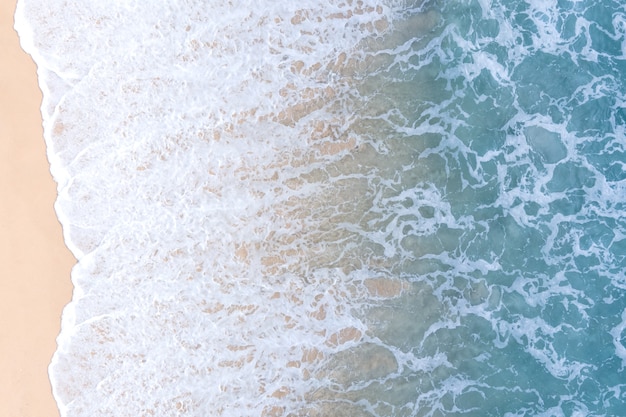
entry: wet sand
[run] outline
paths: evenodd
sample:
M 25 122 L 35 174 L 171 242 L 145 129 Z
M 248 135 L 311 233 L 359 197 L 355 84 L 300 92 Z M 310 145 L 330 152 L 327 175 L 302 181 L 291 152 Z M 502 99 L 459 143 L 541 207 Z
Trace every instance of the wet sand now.
M 13 27 L 14 0 L 0 0 L 0 417 L 51 417 L 60 416 L 50 389 L 47 368 L 56 346 L 55 339 L 60 329 L 60 318 L 63 306 L 68 303 L 71 296 L 70 270 L 75 261 L 62 239 L 62 231 L 54 213 L 53 204 L 56 197 L 56 185 L 51 177 L 45 151 L 40 113 L 41 93 L 37 85 L 35 64 L 19 47 L 18 37 Z

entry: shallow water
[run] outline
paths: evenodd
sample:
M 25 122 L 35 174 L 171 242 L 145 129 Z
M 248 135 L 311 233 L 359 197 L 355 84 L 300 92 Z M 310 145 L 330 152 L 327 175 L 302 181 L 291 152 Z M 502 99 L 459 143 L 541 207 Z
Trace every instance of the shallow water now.
M 55 1 L 21 0 L 15 17 L 24 48 L 36 58 L 44 99 L 42 109 L 51 170 L 60 187 L 56 207 L 68 245 L 80 261 L 73 270 L 74 298 L 66 308 L 50 375 L 61 415 L 316 416 L 619 416 L 625 404 L 626 322 L 626 225 L 622 216 L 626 199 L 624 70 L 626 57 L 626 9 L 617 2 L 553 1 L 300 2 L 296 4 L 163 1 L 147 6 L 132 1 L 103 5 Z

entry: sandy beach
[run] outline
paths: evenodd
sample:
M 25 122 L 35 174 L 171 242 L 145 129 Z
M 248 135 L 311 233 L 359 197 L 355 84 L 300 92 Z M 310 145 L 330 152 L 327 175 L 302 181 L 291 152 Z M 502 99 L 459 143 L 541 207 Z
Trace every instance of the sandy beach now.
M 68 303 L 71 296 L 70 270 L 75 261 L 63 242 L 61 227 L 56 218 L 53 207 L 56 196 L 56 185 L 51 177 L 45 152 L 40 111 L 41 93 L 37 85 L 36 68 L 31 58 L 22 51 L 12 23 L 16 0 L 0 0 L 0 248 L 0 405 L 0 417 L 51 417 L 60 415 L 50 389 L 47 368 L 56 346 L 55 339 L 60 329 L 60 318 L 63 306 Z

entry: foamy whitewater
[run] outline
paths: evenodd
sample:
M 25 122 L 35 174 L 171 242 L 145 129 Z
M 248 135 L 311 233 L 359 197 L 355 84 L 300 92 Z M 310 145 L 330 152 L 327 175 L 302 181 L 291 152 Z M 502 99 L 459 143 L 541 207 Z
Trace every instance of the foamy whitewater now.
M 624 416 L 626 405 L 626 6 L 617 0 L 463 0 L 403 1 L 345 0 L 253 1 L 173 0 L 135 1 L 19 0 L 15 23 L 24 48 L 35 59 L 44 96 L 42 111 L 51 172 L 58 183 L 57 211 L 67 244 L 79 261 L 71 274 L 76 291 L 65 311 L 50 376 L 62 417 L 263 416 Z

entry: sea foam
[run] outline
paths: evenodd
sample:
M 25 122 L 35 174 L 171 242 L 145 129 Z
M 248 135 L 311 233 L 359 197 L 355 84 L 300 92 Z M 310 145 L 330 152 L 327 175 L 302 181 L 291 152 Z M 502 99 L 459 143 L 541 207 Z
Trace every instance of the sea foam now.
M 51 170 L 58 184 L 57 212 L 63 226 L 66 242 L 79 261 L 72 273 L 74 297 L 64 311 L 57 351 L 49 369 L 61 416 L 300 415 L 327 414 L 327 408 L 353 413 L 363 409 L 356 400 L 337 400 L 336 391 L 356 380 L 366 386 L 398 370 L 398 358 L 369 331 L 358 313 L 367 305 L 398 296 L 410 287 L 376 268 L 383 257 L 380 249 L 359 246 L 359 235 L 340 225 L 358 222 L 371 173 L 354 167 L 358 158 L 365 161 L 372 147 L 359 129 L 363 101 L 356 86 L 390 60 L 386 51 L 408 40 L 403 31 L 432 26 L 433 17 L 414 17 L 399 5 L 362 2 L 243 3 L 194 1 L 89 3 L 24 0 L 19 3 L 15 21 L 24 47 L 35 58 L 44 99 L 42 110 Z
M 60 187 L 56 206 L 68 244 L 79 260 L 72 275 L 76 293 L 65 311 L 50 375 L 63 416 L 101 415 L 334 416 L 423 416 L 620 415 L 626 404 L 623 367 L 626 249 L 624 144 L 626 89 L 624 79 L 624 5 L 617 1 L 473 0 L 302 2 L 296 4 L 163 1 L 148 5 L 131 1 L 92 5 L 58 1 L 22 0 L 16 18 L 23 45 L 37 60 L 44 99 L 42 110 L 51 169 Z

